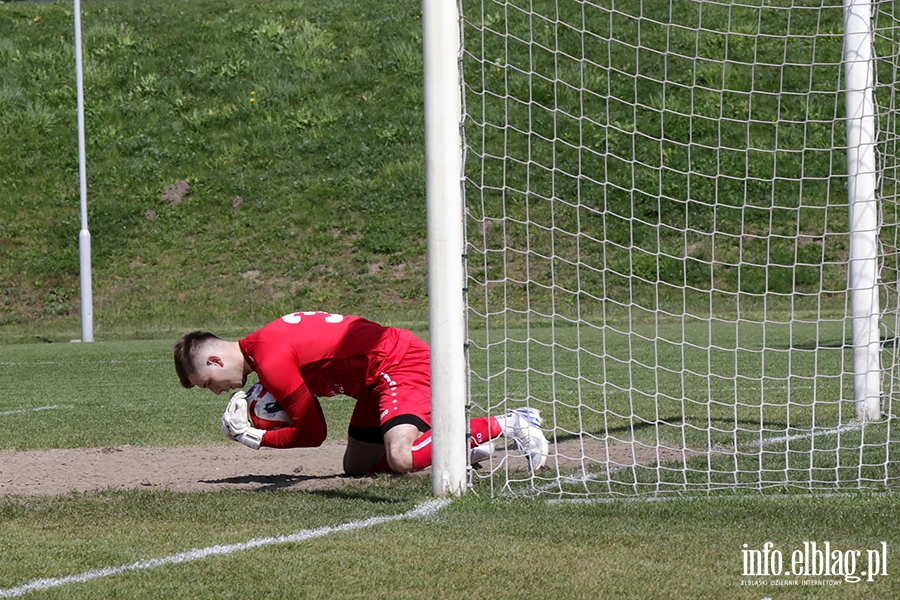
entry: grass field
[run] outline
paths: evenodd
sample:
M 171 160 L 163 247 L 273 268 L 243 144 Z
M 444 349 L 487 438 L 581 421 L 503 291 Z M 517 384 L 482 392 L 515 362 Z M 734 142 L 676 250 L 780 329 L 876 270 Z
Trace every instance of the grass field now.
M 898 479 L 896 421 L 889 415 L 881 422 L 862 427 L 854 419 L 849 351 L 840 341 L 843 330 L 838 322 L 803 329 L 795 324 L 720 323 L 717 327 L 701 321 L 648 324 L 609 321 L 602 327 L 535 321 L 528 327 L 515 325 L 471 332 L 472 404 L 493 414 L 526 404 L 544 411 L 545 427 L 561 450 L 550 455 L 551 473 L 535 477 L 541 489 L 557 494 L 625 494 L 727 490 L 736 486 L 770 490 L 893 489 Z M 686 454 L 653 455 L 652 449 L 672 449 Z M 633 455 L 650 449 L 651 458 L 635 459 Z M 505 485 L 498 473 L 492 482 Z M 536 482 L 528 479 L 523 493 Z
M 424 518 L 393 519 L 430 500 L 428 478 L 378 478 L 331 490 L 194 493 L 163 491 L 106 491 L 50 497 L 3 497 L 0 506 L 0 598 L 22 593 L 35 598 L 235 598 L 242 597 L 351 598 L 490 597 L 519 599 L 524 591 L 536 598 L 830 598 L 895 597 L 900 591 L 893 558 L 900 532 L 900 506 L 892 495 L 792 496 L 731 495 L 700 500 L 550 503 L 541 499 L 491 499 L 483 487 Z M 123 444 L 161 446 L 226 443 L 217 425 L 224 398 L 179 387 L 170 362 L 169 340 L 0 346 L 0 386 L 9 391 L 0 402 L 3 451 L 50 448 L 102 447 Z M 888 575 L 853 583 L 835 576 L 744 576 L 743 545 L 760 550 L 768 540 L 787 557 L 810 540 L 845 551 L 879 549 L 882 541 L 888 542 Z M 348 402 L 324 403 L 333 436 L 341 438 Z M 363 526 L 372 517 L 391 517 L 383 523 Z M 777 582 L 791 581 L 790 587 L 771 589 Z M 832 582 L 830 586 L 810 585 L 814 580 Z M 747 584 L 766 581 L 766 590 Z

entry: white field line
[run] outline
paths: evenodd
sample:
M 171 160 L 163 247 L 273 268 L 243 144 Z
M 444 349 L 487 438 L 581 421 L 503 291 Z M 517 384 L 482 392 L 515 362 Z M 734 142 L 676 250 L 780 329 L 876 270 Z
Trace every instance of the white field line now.
M 44 406 L 27 409 L 20 409 L 0 412 L 0 416 L 33 412 L 48 410 L 60 409 L 69 408 L 73 407 L 68 407 L 53 405 L 47 405 L 49 406 Z
M 865 424 L 861 422 L 852 422 L 838 427 L 798 434 L 768 438 L 758 441 L 750 441 L 741 445 L 747 448 L 761 448 L 768 445 L 788 442 L 803 439 L 808 439 L 828 435 L 836 435 L 842 432 L 864 429 Z M 610 475 L 627 467 L 617 467 L 610 470 L 605 470 L 600 473 L 586 473 L 581 476 L 560 476 L 546 483 L 539 485 L 533 485 L 533 489 L 538 492 L 548 491 L 557 487 L 562 484 L 572 483 L 577 484 L 586 483 L 598 479 L 604 473 Z M 711 454 L 720 454 L 721 452 L 710 450 Z
M 36 361 L 0 361 L 0 366 L 45 366 L 68 365 L 107 364 L 156 363 L 164 363 L 171 362 L 171 358 L 164 359 L 160 358 L 158 359 L 109 359 L 87 360 L 79 360 L 73 361 L 69 360 L 57 361 L 48 360 Z
M 739 386 L 732 388 L 711 390 L 707 388 L 685 388 L 685 397 L 667 396 L 667 399 L 676 401 L 685 400 L 691 400 L 688 395 L 694 393 L 701 395 L 711 392 L 722 393 L 734 391 L 740 392 L 775 391 L 783 391 L 787 390 L 794 391 L 816 389 L 814 384 L 805 385 L 795 384 L 790 386 L 785 385 Z M 645 394 L 650 394 L 636 388 L 630 389 L 609 389 L 602 392 L 604 397 L 623 395 L 629 395 L 634 392 Z M 555 390 L 553 396 L 584 396 L 588 393 L 574 390 Z M 505 394 L 507 400 L 524 402 L 529 399 Z M 476 392 L 471 394 L 471 398 L 489 398 L 488 393 Z M 697 400 L 698 404 L 703 400 Z M 551 374 L 541 374 L 549 376 Z
M 403 514 L 368 518 L 361 521 L 356 521 L 335 526 L 328 526 L 300 531 L 293 534 L 253 539 L 246 542 L 195 549 L 161 558 L 143 560 L 127 565 L 102 568 L 64 577 L 39 579 L 13 588 L 0 589 L 0 598 L 9 598 L 18 597 L 30 592 L 63 586 L 72 583 L 78 583 L 128 572 L 190 562 L 218 555 L 227 555 L 246 550 L 270 545 L 301 542 L 335 533 L 366 528 L 397 520 L 426 518 L 436 513 L 451 502 L 446 499 L 437 499 L 425 502 Z
M 809 439 L 825 435 L 836 435 L 842 432 L 862 429 L 865 423 L 859 422 L 852 422 L 834 428 L 803 433 L 764 439 L 759 441 L 746 442 L 745 447 L 759 447 L 802 439 Z
M 681 501 L 700 501 L 707 502 L 721 500 L 745 499 L 750 496 L 705 496 L 693 495 L 691 496 L 631 496 L 615 498 L 559 498 L 547 499 L 544 503 L 561 505 L 568 504 L 583 504 L 629 502 L 643 503 Z M 791 494 L 770 494 L 753 496 L 754 499 L 812 499 L 857 497 L 859 493 L 848 489 L 847 492 Z M 871 492 L 866 494 L 867 497 L 897 497 L 899 493 L 891 491 L 884 492 Z

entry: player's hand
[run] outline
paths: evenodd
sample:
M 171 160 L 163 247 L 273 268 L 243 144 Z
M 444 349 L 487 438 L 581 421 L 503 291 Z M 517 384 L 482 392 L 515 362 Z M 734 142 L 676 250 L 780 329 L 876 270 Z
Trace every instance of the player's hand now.
M 234 440 L 254 450 L 258 450 L 261 444 L 265 431 L 263 430 L 251 427 L 245 432 L 236 437 Z
M 231 439 L 236 441 L 238 437 L 250 429 L 252 425 L 250 421 L 246 394 L 242 390 L 233 394 L 227 407 L 223 414 L 222 421 L 222 429 L 224 434 Z
M 264 431 L 253 427 L 249 417 L 249 411 L 246 394 L 241 390 L 232 395 L 228 406 L 223 414 L 222 421 L 222 429 L 227 437 L 255 450 L 260 447 Z

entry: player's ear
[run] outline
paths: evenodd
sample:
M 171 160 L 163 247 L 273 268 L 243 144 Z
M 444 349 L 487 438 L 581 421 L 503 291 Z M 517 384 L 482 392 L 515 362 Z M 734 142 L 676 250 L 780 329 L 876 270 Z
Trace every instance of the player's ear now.
M 216 355 L 210 355 L 207 359 L 206 366 L 210 366 L 223 367 L 224 363 L 220 357 Z

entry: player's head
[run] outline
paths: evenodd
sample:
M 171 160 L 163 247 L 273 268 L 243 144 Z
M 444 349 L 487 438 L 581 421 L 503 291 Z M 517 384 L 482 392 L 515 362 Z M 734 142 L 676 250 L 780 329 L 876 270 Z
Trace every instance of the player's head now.
M 174 345 L 174 356 L 175 368 L 182 386 L 186 388 L 197 387 L 208 389 L 217 394 L 245 386 L 247 375 L 244 359 L 237 342 L 228 342 L 211 333 L 203 331 L 195 331 L 183 336 Z

